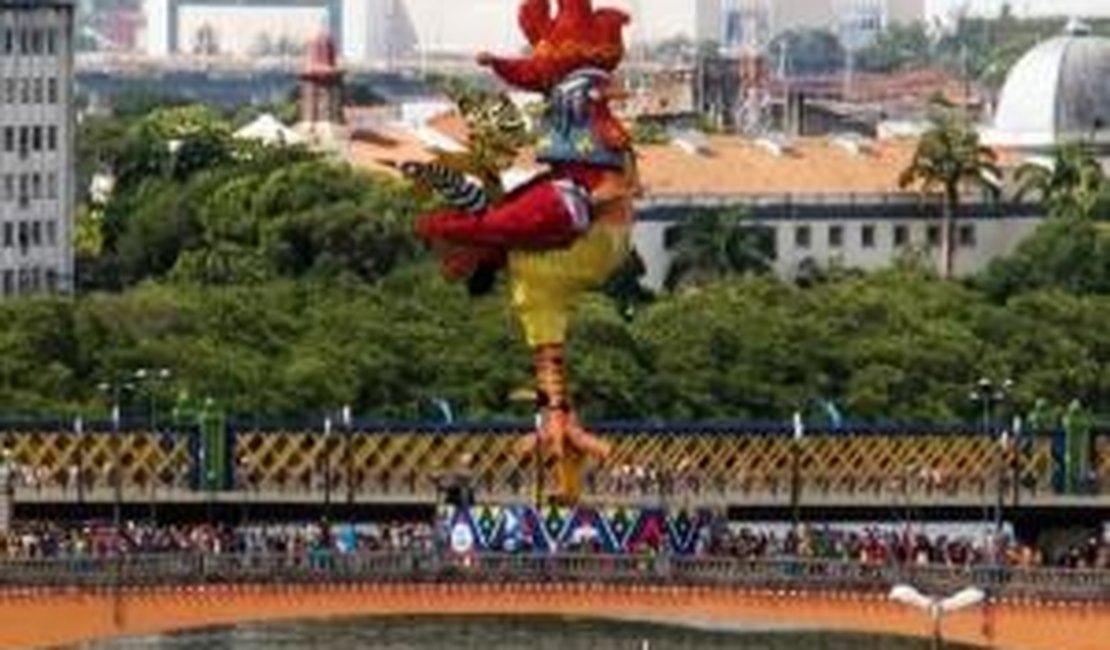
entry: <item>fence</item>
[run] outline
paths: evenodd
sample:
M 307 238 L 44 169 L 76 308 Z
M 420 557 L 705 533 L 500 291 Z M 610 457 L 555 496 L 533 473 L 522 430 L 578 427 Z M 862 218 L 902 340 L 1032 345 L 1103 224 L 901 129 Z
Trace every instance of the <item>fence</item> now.
M 874 499 L 886 505 L 994 499 L 1000 488 L 1008 495 L 1040 498 L 1058 493 L 1087 494 L 1110 491 L 1110 436 L 1104 431 L 1093 436 L 1093 451 L 1078 486 L 1070 486 L 1063 434 L 1030 435 L 1004 453 L 994 435 L 961 427 L 860 427 L 810 432 L 799 442 L 781 425 L 633 426 L 605 427 L 599 432 L 613 443 L 614 455 L 604 466 L 586 471 L 586 492 L 602 497 L 643 496 L 786 500 L 797 468 L 799 485 L 807 498 Z M 529 495 L 536 472 L 513 451 L 522 427 L 363 426 L 328 432 L 303 427 L 273 428 L 229 426 L 219 438 L 226 443 L 225 465 L 213 470 L 200 468 L 206 438 L 195 431 L 125 430 L 118 435 L 91 428 L 78 434 L 58 426 L 0 428 L 0 447 L 10 452 L 24 497 L 40 492 L 68 501 L 114 489 L 117 476 L 130 499 L 206 490 L 278 495 L 329 495 L 332 501 L 370 497 L 435 496 L 437 475 L 458 470 L 460 459 L 467 459 L 465 473 L 482 496 Z
M 973 584 L 997 598 L 1110 603 L 1110 571 L 1028 568 L 877 565 L 788 558 L 756 561 L 714 558 L 612 555 L 563 555 L 546 557 L 495 554 L 464 557 L 422 552 L 344 554 L 326 553 L 225 555 L 196 553 L 138 556 L 13 561 L 0 563 L 0 594 L 7 590 L 75 588 L 93 590 L 211 585 L 347 585 L 406 584 L 584 584 L 784 591 L 883 593 L 896 583 L 910 583 L 931 593 L 947 593 Z

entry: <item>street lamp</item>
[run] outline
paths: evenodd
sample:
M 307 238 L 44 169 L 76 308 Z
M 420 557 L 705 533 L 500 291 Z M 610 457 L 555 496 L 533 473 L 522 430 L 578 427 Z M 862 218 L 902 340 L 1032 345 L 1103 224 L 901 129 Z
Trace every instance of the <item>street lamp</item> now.
M 113 516 L 117 545 L 121 536 L 123 488 L 122 483 L 122 442 L 120 438 L 121 434 L 121 398 L 123 391 L 134 389 L 133 385 L 117 379 L 111 382 L 104 382 L 98 385 L 98 389 L 111 401 L 112 448 L 113 452 L 111 479 L 114 493 Z
M 803 418 L 801 412 L 795 412 L 793 420 L 793 434 L 791 444 L 791 482 L 790 495 L 793 527 L 797 534 L 801 520 L 800 498 L 802 489 L 800 469 L 801 453 L 801 445 L 805 434 Z
M 168 382 L 172 377 L 172 373 L 168 368 L 152 369 L 142 368 L 134 372 L 134 377 L 148 398 L 148 412 L 150 428 L 152 433 L 157 433 L 157 402 L 159 385 Z
M 341 412 L 341 418 L 344 431 L 346 475 L 347 491 L 347 498 L 348 506 L 353 505 L 355 488 L 353 444 L 353 427 L 352 410 L 350 405 L 344 405 Z
M 157 402 L 159 391 L 159 385 L 169 381 L 172 376 L 171 371 L 166 368 L 154 369 L 140 368 L 134 372 L 134 378 L 140 390 L 145 393 L 148 400 L 148 410 L 150 435 L 154 437 L 154 443 L 160 446 L 162 441 L 158 437 Z M 156 511 L 157 487 L 161 477 L 161 472 L 155 472 L 150 478 L 149 505 L 150 517 L 152 521 L 156 521 L 157 517 Z
M 323 466 L 324 482 L 323 486 L 324 510 L 324 519 L 328 520 L 331 498 L 331 450 L 333 421 L 331 415 L 325 417 L 324 423 L 323 454 Z
M 998 383 L 988 378 L 981 378 L 970 395 L 971 400 L 982 407 L 982 423 L 984 434 L 989 437 L 992 433 L 994 408 L 1007 401 L 1014 384 L 1010 378 Z M 1002 537 L 1004 500 L 1005 451 L 1009 441 L 1009 437 L 1004 428 L 1000 433 L 995 449 L 996 499 L 994 510 L 994 541 L 993 548 L 996 564 L 1001 560 L 999 547 Z
M 942 625 L 944 615 L 980 604 L 986 599 L 986 593 L 975 587 L 967 588 L 945 599 L 941 599 L 924 595 L 911 586 L 907 585 L 896 585 L 889 594 L 890 600 L 922 610 L 930 618 L 932 625 L 932 644 L 933 650 L 940 650 L 943 644 Z

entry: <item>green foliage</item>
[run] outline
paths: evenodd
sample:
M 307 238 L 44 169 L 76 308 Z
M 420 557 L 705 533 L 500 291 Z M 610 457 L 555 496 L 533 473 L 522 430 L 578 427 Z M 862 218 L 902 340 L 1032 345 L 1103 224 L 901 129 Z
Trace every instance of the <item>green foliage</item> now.
M 776 36 L 767 49 L 777 56 L 782 52 L 785 56 L 790 74 L 801 76 L 833 73 L 843 69 L 846 58 L 845 49 L 835 34 L 826 30 L 811 29 L 787 30 Z
M 877 37 L 875 41 L 856 55 L 857 63 L 860 69 L 870 72 L 891 73 L 923 66 L 928 63 L 932 55 L 932 44 L 924 24 L 920 23 L 905 24 L 895 23 Z
M 993 299 L 1002 301 L 1022 292 L 1039 289 L 1058 289 L 1078 294 L 1093 294 L 1110 295 L 1110 234 L 1091 221 L 1079 219 L 1054 219 L 1041 225 L 1033 236 L 1021 243 L 1013 256 L 994 261 L 976 282 Z
M 590 419 L 703 420 L 740 418 L 786 420 L 794 411 L 828 399 L 849 419 L 949 421 L 976 416 L 966 399 L 967 389 L 983 373 L 1016 378 L 1015 407 L 1025 413 L 1039 397 L 1060 405 L 1077 398 L 1097 412 L 1110 411 L 1110 378 L 1105 371 L 1110 355 L 1110 299 L 1105 295 L 1077 295 L 1051 289 L 1025 292 L 1000 304 L 976 290 L 910 269 L 831 280 L 805 289 L 765 277 L 730 277 L 638 305 L 635 319 L 626 319 L 618 302 L 595 294 L 580 307 L 570 337 L 570 371 L 577 399 Z M 69 413 L 104 409 L 94 385 L 114 373 L 139 367 L 172 367 L 178 389 L 199 397 L 213 397 L 240 416 L 302 416 L 351 403 L 359 415 L 384 418 L 422 417 L 431 399 L 447 399 L 461 419 L 527 418 L 529 405 L 514 404 L 509 396 L 529 381 L 528 353 L 503 298 L 473 301 L 427 266 L 410 264 L 374 284 L 306 279 L 245 285 L 145 284 L 122 294 L 91 294 L 78 300 L 35 299 L 0 304 L 0 413 Z
M 407 190 L 389 179 L 368 176 L 341 164 L 330 162 L 300 147 L 275 147 L 233 139 L 230 122 L 203 106 L 184 106 L 158 109 L 129 121 L 96 122 L 82 135 L 89 167 L 112 170 L 117 178 L 115 191 L 99 218 L 83 221 L 85 231 L 82 239 L 100 244 L 95 254 L 90 248 L 80 259 L 79 279 L 83 289 L 122 289 L 152 278 L 211 284 L 253 284 L 282 277 L 352 277 L 371 282 L 421 254 L 410 232 L 411 217 L 420 207 Z
M 636 144 L 645 145 L 655 145 L 666 144 L 669 140 L 669 136 L 665 127 L 657 123 L 642 120 L 638 120 L 633 124 L 632 131 L 632 136 Z
M 1101 164 L 1088 147 L 1080 143 L 1070 143 L 1058 147 L 1049 166 L 1032 162 L 1025 163 L 1017 171 L 1016 177 L 1019 187 L 1017 196 L 1019 200 L 1030 194 L 1035 194 L 1051 216 L 1058 218 L 1069 218 L 1082 219 L 1094 217 L 1107 189 L 1107 180 Z

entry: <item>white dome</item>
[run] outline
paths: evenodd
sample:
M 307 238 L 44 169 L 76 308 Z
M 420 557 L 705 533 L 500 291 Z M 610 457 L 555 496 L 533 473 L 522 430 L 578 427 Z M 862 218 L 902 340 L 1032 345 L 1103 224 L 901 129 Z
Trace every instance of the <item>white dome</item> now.
M 1072 22 L 1065 34 L 1041 43 L 1028 52 L 1015 66 L 1009 75 L 1003 89 L 992 129 L 985 134 L 988 144 L 1034 148 L 1048 147 L 1061 142 L 1095 138 L 1110 143 L 1110 39 L 1093 36 L 1088 28 L 1080 23 Z

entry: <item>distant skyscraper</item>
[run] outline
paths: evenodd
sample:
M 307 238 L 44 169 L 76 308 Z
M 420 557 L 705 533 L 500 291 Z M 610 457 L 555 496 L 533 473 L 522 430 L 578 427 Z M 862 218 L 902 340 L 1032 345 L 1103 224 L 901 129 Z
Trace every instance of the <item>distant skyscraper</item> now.
M 73 286 L 74 130 L 72 91 L 73 65 L 73 4 L 71 0 L 0 0 L 0 297 L 51 291 L 67 291 Z

